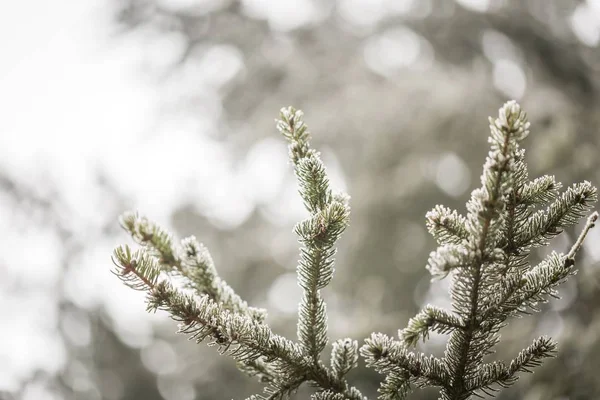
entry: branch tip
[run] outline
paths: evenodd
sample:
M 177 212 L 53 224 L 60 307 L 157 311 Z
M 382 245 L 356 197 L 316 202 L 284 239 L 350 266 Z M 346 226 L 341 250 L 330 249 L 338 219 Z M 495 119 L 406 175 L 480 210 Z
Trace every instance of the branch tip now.
M 591 229 L 595 227 L 595 223 L 599 217 L 599 213 L 595 210 L 588 218 L 584 227 L 577 240 L 570 250 L 567 256 L 568 259 L 573 260 L 575 256 L 582 246 L 585 239 L 588 233 Z

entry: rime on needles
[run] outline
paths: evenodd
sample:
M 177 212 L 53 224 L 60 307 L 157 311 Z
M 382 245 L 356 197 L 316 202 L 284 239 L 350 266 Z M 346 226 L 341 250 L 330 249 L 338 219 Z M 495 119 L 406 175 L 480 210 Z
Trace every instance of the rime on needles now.
M 533 248 L 548 245 L 548 239 L 561 233 L 566 226 L 575 224 L 592 206 L 597 199 L 597 189 L 588 182 L 576 184 L 559 194 L 560 185 L 551 175 L 529 181 L 524 152 L 518 144 L 529 135 L 529 125 L 525 114 L 516 102 L 510 101 L 500 108 L 498 117 L 490 120 L 490 151 L 484 165 L 480 188 L 474 190 L 468 203 L 466 217 L 439 205 L 426 215 L 428 229 L 440 245 L 430 256 L 426 267 L 434 277 L 441 278 L 451 275 L 452 311 L 428 305 L 408 322 L 408 326 L 399 331 L 399 341 L 380 334 L 374 334 L 360 350 L 367 364 L 386 376 L 380 390 L 382 399 L 403 399 L 410 390 L 410 385 L 440 387 L 440 400 L 463 400 L 482 393 L 491 394 L 500 387 L 508 387 L 516 381 L 518 372 L 528 372 L 554 353 L 557 344 L 545 336 L 540 337 L 508 363 L 502 361 L 487 363 L 485 358 L 499 341 L 499 332 L 510 317 L 539 310 L 536 305 L 557 296 L 556 287 L 574 273 L 574 255 L 599 214 L 592 213 L 579 239 L 568 254 L 552 253 L 537 265 L 530 265 L 527 258 Z M 420 340 L 426 340 L 431 332 L 450 335 L 442 359 L 417 354 L 408 350 Z M 419 361 L 416 369 L 414 359 Z
M 297 270 L 298 285 L 303 289 L 298 312 L 297 341 L 278 336 L 265 322 L 266 311 L 249 305 L 220 277 L 208 250 L 193 236 L 176 243 L 170 234 L 152 221 L 130 212 L 120 217 L 121 225 L 141 247 L 134 252 L 127 245 L 118 247 L 113 254 L 114 272 L 127 286 L 147 293 L 147 311 L 166 310 L 179 324 L 179 331 L 198 342 L 207 341 L 221 353 L 232 357 L 240 370 L 265 384 L 265 391 L 247 399 L 287 399 L 304 382 L 316 387 L 313 400 L 362 400 L 367 398 L 346 381 L 346 374 L 358 365 L 360 353 L 370 368 L 384 375 L 379 391 L 380 400 L 404 399 L 414 387 L 439 386 L 441 400 L 465 400 L 482 393 L 489 394 L 515 383 L 519 372 L 527 372 L 555 353 L 556 343 L 543 335 L 508 362 L 487 362 L 485 358 L 499 341 L 499 333 L 510 317 L 538 310 L 538 304 L 557 296 L 556 287 L 574 273 L 574 257 L 599 214 L 591 214 L 577 241 L 566 255 L 553 252 L 537 265 L 529 265 L 528 256 L 533 248 L 547 245 L 549 240 L 580 220 L 598 198 L 596 188 L 586 181 L 572 186 L 560 193 L 561 186 L 552 175 L 529 180 L 524 153 L 519 144 L 530 133 L 526 115 L 515 101 L 510 101 L 500 108 L 498 117 L 490 120 L 490 151 L 484 165 L 480 188 L 474 190 L 468 203 L 466 217 L 439 204 L 426 215 L 427 228 L 440 245 L 430 254 L 427 268 L 435 278 L 451 277 L 452 310 L 447 310 L 429 305 L 411 319 L 396 339 L 380 333 L 373 333 L 359 350 L 357 341 L 348 338 L 333 341 L 329 366 L 320 359 L 328 342 L 326 305 L 321 294 L 333 277 L 336 242 L 349 224 L 349 195 L 332 191 L 320 154 L 309 146 L 310 136 L 301 111 L 288 107 L 281 110 L 277 128 L 289 142 L 288 151 L 298 182 L 300 195 L 310 216 L 294 228 L 301 246 Z M 419 340 L 426 340 L 431 332 L 450 335 L 442 359 L 410 350 Z

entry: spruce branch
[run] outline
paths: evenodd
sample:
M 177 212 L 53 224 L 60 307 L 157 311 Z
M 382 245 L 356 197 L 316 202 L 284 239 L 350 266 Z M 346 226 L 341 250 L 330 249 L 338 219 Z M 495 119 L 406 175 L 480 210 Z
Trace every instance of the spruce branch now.
M 161 271 L 155 259 L 142 250 L 132 252 L 128 245 L 116 247 L 111 258 L 115 267 L 111 272 L 124 282 L 129 287 L 135 290 L 143 291 L 150 290 L 155 286 Z
M 311 396 L 311 400 L 345 400 L 345 397 L 341 394 L 329 391 L 321 391 L 323 392 L 318 392 L 314 394 Z
M 347 395 L 346 395 L 329 390 L 321 391 L 314 394 L 311 397 L 312 400 L 340 400 L 355 399 L 366 400 L 366 396 L 364 398 L 356 388 L 350 388 Z
M 169 270 L 179 264 L 176 253 L 171 234 L 158 225 L 144 217 L 140 217 L 137 213 L 129 211 L 122 214 L 119 220 L 121 227 L 126 230 L 137 243 L 143 245 L 153 257 L 157 258 L 158 263 L 164 270 Z
M 315 365 L 320 363 L 320 354 L 327 343 L 327 317 L 325 303 L 319 293 L 332 279 L 334 268 L 335 243 L 348 225 L 350 210 L 345 197 L 342 202 L 333 196 L 325 170 L 318 153 L 310 149 L 309 142 L 310 135 L 302 117 L 302 112 L 289 107 L 281 110 L 280 119 L 277 123 L 277 127 L 285 138 L 289 140 L 289 153 L 299 184 L 299 193 L 310 216 L 296 226 L 295 231 L 303 245 L 297 270 L 299 284 L 304 292 L 299 306 L 298 329 L 298 337 L 307 354 L 312 358 Z
M 320 389 L 316 396 L 354 400 L 365 400 L 357 389 L 348 385 L 343 376 L 358 364 L 357 342 L 347 339 L 333 344 L 331 369 L 326 368 L 320 360 L 320 354 L 327 343 L 327 317 L 324 302 L 319 293 L 332 279 L 334 268 L 335 243 L 348 225 L 349 215 L 348 194 L 331 192 L 325 169 L 317 153 L 309 147 L 307 129 L 301 119 L 302 113 L 291 108 L 282 110 L 278 127 L 290 142 L 290 158 L 294 164 L 302 198 L 311 216 L 294 227 L 302 246 L 298 270 L 298 281 L 304 291 L 299 308 L 298 336 L 300 340 L 299 344 L 274 334 L 264 322 L 266 311 L 248 306 L 218 275 L 211 256 L 207 249 L 192 236 L 175 245 L 172 235 L 155 223 L 134 213 L 125 213 L 120 220 L 123 227 L 142 248 L 133 252 L 126 246 L 117 248 L 113 254 L 114 273 L 129 286 L 147 293 L 147 311 L 165 310 L 180 324 L 179 331 L 198 342 L 206 340 L 221 353 L 232 357 L 241 371 L 267 384 L 263 394 L 250 396 L 251 399 L 284 399 L 294 393 L 301 384 L 308 382 Z M 170 281 L 175 278 L 177 286 Z
M 183 277 L 182 282 L 184 286 L 195 291 L 197 295 L 201 296 L 207 294 L 216 302 L 220 303 L 225 309 L 244 314 L 259 321 L 264 321 L 267 315 L 266 310 L 249 306 L 246 301 L 240 298 L 230 286 L 218 275 L 212 258 L 207 248 L 193 236 L 183 239 L 178 247 L 174 244 L 171 234 L 154 222 L 133 212 L 126 212 L 120 218 L 121 225 L 132 237 L 135 241 L 143 246 L 148 255 L 155 258 L 160 269 L 168 273 L 177 273 Z
M 404 400 L 412 391 L 410 383 L 410 375 L 403 370 L 399 368 L 393 373 L 389 373 L 378 389 L 380 395 L 378 398 L 382 400 Z
M 511 363 L 508 369 L 508 374 L 511 376 L 518 372 L 525 372 L 532 373 L 531 368 L 541 365 L 541 360 L 545 358 L 553 357 L 556 350 L 556 343 L 551 339 L 545 336 L 543 336 L 534 340 L 534 342 L 528 347 L 520 352 L 516 358 Z
M 358 365 L 358 342 L 347 338 L 335 341 L 332 346 L 331 362 L 331 371 L 336 379 L 340 380 L 352 369 Z
M 530 181 L 525 160 L 525 151 L 518 146 L 529 133 L 529 125 L 525 114 L 517 103 L 510 101 L 500 108 L 498 117 L 490 120 L 490 151 L 484 165 L 480 188 L 474 190 L 468 203 L 466 216 L 439 205 L 426 215 L 428 229 L 439 244 L 438 249 L 430 254 L 426 267 L 434 277 L 452 276 L 450 290 L 453 312 L 428 305 L 410 320 L 406 328 L 399 331 L 400 343 L 380 334 L 373 335 L 360 350 L 368 364 L 386 377 L 380 388 L 381 399 L 402 399 L 409 393 L 411 384 L 441 387 L 441 400 L 466 400 L 481 393 L 491 395 L 499 389 L 516 383 L 518 372 L 528 372 L 555 352 L 555 343 L 545 337 L 540 338 L 520 353 L 508 366 L 502 361 L 484 363 L 484 358 L 493 352 L 493 347 L 500 341 L 500 331 L 510 316 L 539 310 L 538 305 L 557 295 L 556 287 L 574 273 L 574 257 L 597 218 L 597 213 L 593 213 L 568 255 L 553 252 L 535 267 L 528 264 L 531 248 L 547 244 L 549 238 L 562 232 L 563 227 L 574 224 L 588 212 L 597 198 L 597 189 L 588 182 L 576 184 L 559 194 L 561 184 L 552 176 L 546 176 Z M 431 331 L 450 335 L 442 360 L 434 359 L 427 365 L 425 355 L 408 351 L 407 347 L 413 346 L 420 340 L 427 340 Z M 428 365 L 429 370 L 415 367 Z
M 555 176 L 545 175 L 524 184 L 520 194 L 520 203 L 527 206 L 534 206 L 539 204 L 552 202 L 558 197 L 558 190 L 562 187 L 561 183 L 556 181 Z
M 532 368 L 540 366 L 543 359 L 554 357 L 556 349 L 556 343 L 548 337 L 543 336 L 538 338 L 528 347 L 520 352 L 508 367 L 502 362 L 495 362 L 483 365 L 479 367 L 477 376 L 469 382 L 469 390 L 474 391 L 481 391 L 489 395 L 498 390 L 492 387 L 492 385 L 497 385 L 503 388 L 506 388 L 514 384 L 519 378 L 515 375 L 519 372 L 533 373 Z
M 532 215 L 529 219 L 522 232 L 517 236 L 516 243 L 517 247 L 522 247 L 530 245 L 535 247 L 547 245 L 549 239 L 561 233 L 566 226 L 573 225 L 579 221 L 597 200 L 597 189 L 587 181 L 582 182 L 584 183 L 575 184 L 560 195 L 560 197 L 545 210 L 541 210 Z
M 410 319 L 407 327 L 399 332 L 400 339 L 408 346 L 415 346 L 420 339 L 426 340 L 431 332 L 436 332 L 442 334 L 450 333 L 456 329 L 465 330 L 465 325 L 461 318 L 441 308 L 426 304 L 425 308 L 414 317 Z
M 510 377 L 509 374 L 508 369 L 502 361 L 494 362 L 481 365 L 477 370 L 478 374 L 468 381 L 468 388 L 475 396 L 478 392 L 482 392 L 490 396 L 491 396 L 499 390 L 492 386 L 496 384 L 499 386 L 506 388 L 516 381 L 516 378 Z
M 378 373 L 394 375 L 397 383 L 403 380 L 415 384 L 419 387 L 430 386 L 445 386 L 449 379 L 446 369 L 441 360 L 432 356 L 428 357 L 421 353 L 417 353 L 409 352 L 401 342 L 394 340 L 388 336 L 380 333 L 373 333 L 370 338 L 365 340 L 365 344 L 360 350 L 361 355 L 365 358 L 368 367 L 373 367 Z M 404 383 L 397 387 L 404 387 Z
M 555 288 L 574 273 L 574 257 L 580 249 L 589 230 L 593 228 L 598 217 L 598 211 L 589 216 L 583 229 L 574 245 L 566 255 L 553 252 L 540 263 L 528 271 L 519 279 L 515 276 L 505 281 L 503 287 L 499 288 L 498 293 L 494 298 L 494 302 L 483 314 L 480 320 L 485 321 L 491 319 L 502 321 L 517 313 L 526 313 L 530 310 L 539 311 L 538 304 L 547 302 L 548 297 L 558 298 Z
M 115 273 L 130 286 L 147 292 L 148 312 L 160 309 L 169 312 L 172 318 L 180 323 L 179 332 L 187 335 L 198 343 L 211 338 L 209 345 L 218 347 L 219 352 L 233 357 L 238 363 L 252 367 L 253 374 L 258 371 L 267 377 L 272 393 L 268 396 L 273 396 L 276 392 L 284 396 L 290 393 L 299 386 L 292 382 L 303 382 L 308 368 L 307 360 L 299 346 L 291 341 L 272 333 L 269 327 L 244 315 L 232 312 L 214 301 L 207 295 L 200 297 L 180 292 L 168 280 L 158 280 L 159 269 L 156 262 L 152 260 L 144 252 L 131 253 L 127 247 L 115 250 L 114 260 L 116 268 Z M 326 371 L 312 371 L 315 375 L 314 380 L 327 380 Z M 274 399 L 283 397 L 269 397 Z M 271 364 L 268 368 L 265 363 Z
M 276 359 L 293 367 L 293 363 L 300 367 L 305 362 L 304 357 L 296 344 L 272 333 L 268 327 L 242 314 L 232 312 L 213 300 L 207 295 L 199 297 L 179 291 L 166 279 L 159 279 L 160 270 L 156 262 L 143 252 L 139 251 L 133 253 L 126 246 L 117 248 L 114 253 L 115 274 L 133 288 L 148 292 L 147 302 L 149 310 L 161 309 L 169 312 L 174 319 L 181 322 L 180 331 L 186 333 L 199 342 L 210 336 L 222 351 L 232 355 L 239 361 L 255 361 L 260 355 L 270 359 Z
M 436 205 L 433 210 L 429 211 L 426 215 L 426 226 L 431 235 L 437 240 L 440 245 L 452 244 L 457 245 L 465 243 L 468 240 L 469 234 L 466 227 L 466 220 L 463 216 L 458 214 L 456 210 L 451 210 L 441 205 Z
M 499 116 L 494 120 L 490 118 L 490 135 L 491 151 L 485 163 L 481 180 L 483 185 L 481 189 L 473 192 L 472 198 L 468 206 L 469 214 L 467 219 L 471 235 L 470 244 L 472 249 L 471 258 L 471 265 L 460 272 L 454 282 L 462 278 L 460 284 L 452 285 L 456 312 L 465 319 L 466 330 L 462 331 L 453 331 L 452 336 L 453 340 L 449 341 L 445 355 L 446 365 L 452 376 L 452 388 L 446 391 L 450 398 L 467 399 L 470 393 L 465 382 L 465 377 L 472 374 L 487 350 L 496 339 L 492 339 L 488 344 L 482 343 L 486 338 L 478 333 L 478 319 L 480 296 L 485 295 L 483 264 L 495 249 L 502 226 L 506 195 L 512 188 L 513 180 L 510 176 L 519 141 L 524 139 L 529 133 L 526 115 L 515 102 L 508 102 L 499 111 Z
M 258 377 L 259 382 L 267 384 L 272 382 L 276 379 L 277 373 L 272 367 L 265 361 L 263 356 L 254 360 L 248 360 L 244 362 L 237 361 L 236 367 L 242 372 L 251 377 Z
M 247 304 L 218 274 L 215 267 L 214 262 L 207 248 L 196 239 L 194 235 L 183 239 L 178 253 L 180 262 L 177 266 L 179 272 L 186 278 L 185 284 L 199 295 L 206 294 L 225 308 L 237 313 L 241 313 L 260 322 L 265 320 L 267 313 L 265 309 L 252 307 Z
M 573 264 L 569 263 L 564 255 L 552 252 L 546 259 L 522 276 L 521 280 L 504 293 L 497 305 L 483 313 L 484 318 L 489 318 L 494 317 L 503 320 L 517 312 L 526 313 L 528 309 L 535 311 L 539 311 L 537 304 L 547 302 L 547 297 L 558 297 L 554 289 L 568 277 L 572 272 Z
M 299 192 L 309 215 L 293 228 L 301 245 L 297 269 L 298 283 L 303 292 L 298 311 L 298 343 L 275 334 L 265 322 L 266 311 L 248 306 L 219 276 L 209 251 L 192 236 L 176 244 L 171 234 L 153 222 L 134 213 L 124 213 L 120 223 L 142 247 L 134 252 L 127 246 L 117 247 L 113 254 L 114 273 L 129 287 L 146 292 L 147 311 L 165 310 L 179 323 L 179 332 L 198 342 L 206 341 L 222 354 L 232 357 L 240 370 L 266 384 L 263 394 L 251 395 L 248 400 L 268 399 L 272 400 L 287 399 L 305 382 L 315 386 L 314 400 L 367 400 L 358 390 L 346 382 L 346 374 L 358 364 L 359 354 L 366 360 L 367 365 L 385 377 L 379 388 L 379 399 L 405 399 L 414 387 L 434 386 L 440 388 L 441 400 L 467 400 L 473 396 L 490 395 L 517 382 L 519 372 L 529 372 L 555 353 L 556 344 L 548 337 L 539 337 L 508 364 L 502 361 L 484 362 L 500 339 L 500 332 L 509 317 L 539 310 L 538 304 L 558 296 L 557 287 L 575 272 L 575 257 L 598 218 L 597 211 L 591 215 L 568 254 L 552 252 L 539 264 L 531 266 L 528 259 L 532 248 L 544 245 L 567 226 L 576 224 L 597 200 L 597 189 L 587 181 L 574 185 L 559 193 L 561 185 L 552 175 L 530 181 L 521 142 L 529 133 L 528 119 L 517 103 L 511 101 L 500 107 L 497 119 L 490 119 L 490 151 L 484 165 L 480 187 L 472 192 L 465 217 L 439 204 L 426 215 L 427 228 L 440 245 L 428 258 L 427 268 L 435 278 L 451 275 L 452 311 L 428 305 L 408 322 L 407 328 L 398 331 L 399 340 L 374 332 L 359 350 L 357 342 L 350 339 L 337 340 L 332 345 L 330 366 L 324 366 L 320 356 L 328 342 L 326 305 L 320 293 L 332 280 L 337 241 L 348 226 L 350 211 L 348 194 L 333 192 L 319 153 L 309 147 L 310 135 L 300 112 L 290 107 L 282 109 L 276 127 L 289 142 L 288 151 L 299 185 Z M 431 332 L 450 335 L 442 359 L 408 350 L 420 340 L 427 340 Z
M 469 261 L 469 256 L 468 249 L 463 245 L 458 245 L 446 244 L 441 246 L 435 251 L 431 252 L 428 261 L 427 270 L 436 278 L 444 278 L 453 270 L 460 267 L 464 267 Z
M 306 379 L 303 375 L 283 382 L 278 385 L 271 385 L 266 387 L 264 391 L 265 392 L 264 396 L 259 395 L 255 396 L 259 399 L 270 400 L 281 400 L 286 399 L 293 395 L 299 387 Z

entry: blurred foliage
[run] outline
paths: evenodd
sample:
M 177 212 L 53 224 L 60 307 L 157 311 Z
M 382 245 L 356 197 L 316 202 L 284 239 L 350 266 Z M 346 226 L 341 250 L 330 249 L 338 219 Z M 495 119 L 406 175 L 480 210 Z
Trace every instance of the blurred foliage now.
M 148 51 L 156 53 L 141 67 L 165 93 L 160 119 L 211 115 L 216 124 L 211 132 L 217 140 L 226 142 L 239 160 L 256 141 L 276 136 L 273 120 L 282 106 L 292 105 L 303 110 L 314 137 L 314 146 L 339 163 L 352 199 L 351 225 L 341 242 L 333 286 L 326 291 L 332 339 L 348 336 L 363 341 L 372 331 L 395 335 L 424 302 L 443 302 L 441 283 L 431 284 L 424 265 L 435 242 L 425 233 L 424 214 L 439 202 L 462 211 L 470 189 L 475 187 L 487 149 L 487 118 L 509 97 L 517 96 L 532 122 L 532 133 L 524 144 L 532 177 L 547 173 L 566 183 L 587 179 L 600 183 L 599 135 L 600 54 L 595 43 L 582 41 L 577 14 L 586 13 L 587 2 L 565 0 L 461 1 L 470 4 L 488 4 L 484 11 L 445 0 L 410 1 L 362 0 L 317 1 L 113 0 L 116 42 L 134 35 L 147 38 Z M 91 316 L 93 337 L 91 349 L 71 349 L 71 362 L 57 382 L 67 398 L 75 398 L 72 375 L 77 365 L 84 364 L 106 399 L 214 399 L 243 398 L 256 390 L 259 385 L 237 372 L 231 362 L 174 334 L 174 323 L 166 319 L 156 326 L 155 341 L 175 354 L 177 369 L 155 377 L 140 361 L 149 355 L 124 345 L 113 332 L 111 317 L 100 312 Z M 499 357 L 508 359 L 539 333 L 551 334 L 559 341 L 559 356 L 497 397 L 501 399 L 588 399 L 600 397 L 600 386 L 595 374 L 600 366 L 600 273 L 588 256 L 573 283 L 560 289 L 565 299 L 548 304 L 537 317 L 514 321 L 504 333 Z M 294 270 L 298 255 L 291 222 L 272 223 L 261 203 L 240 227 L 229 229 L 211 225 L 208 218 L 191 205 L 173 211 L 172 222 L 182 237 L 193 233 L 208 246 L 222 275 L 250 304 L 270 308 L 269 324 L 278 332 L 294 338 L 296 315 L 272 311 L 267 294 L 276 277 Z M 362 368 L 348 379 L 374 399 L 379 376 Z M 436 391 L 415 392 L 414 399 L 436 399 Z M 203 61 L 209 63 L 209 76 L 196 76 Z M 437 354 L 444 349 L 435 346 L 425 349 Z M 569 243 L 555 243 L 563 252 Z M 75 307 L 66 301 L 61 310 Z

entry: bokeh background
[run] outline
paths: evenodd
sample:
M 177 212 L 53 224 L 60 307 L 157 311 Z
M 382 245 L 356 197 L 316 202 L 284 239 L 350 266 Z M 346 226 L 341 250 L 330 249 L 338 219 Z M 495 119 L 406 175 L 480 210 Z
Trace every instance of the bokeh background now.
M 533 131 L 525 143 L 531 175 L 554 174 L 567 185 L 585 179 L 600 184 L 600 1 L 544 0 L 136 0 L 55 1 L 33 0 L 0 3 L 0 338 L 0 399 L 176 400 L 245 398 L 261 389 L 258 383 L 236 371 L 232 361 L 175 333 L 176 325 L 163 313 L 145 314 L 142 294 L 127 289 L 110 273 L 112 248 L 132 241 L 118 228 L 117 216 L 125 210 L 137 210 L 183 237 L 193 233 L 208 246 L 223 277 L 252 305 L 267 307 L 273 330 L 294 338 L 299 290 L 294 276 L 299 247 L 291 228 L 305 216 L 282 139 L 276 133 L 273 121 L 282 105 L 302 108 L 335 187 L 351 193 L 352 223 L 341 241 L 335 280 L 325 292 L 330 318 L 330 338 L 352 337 L 361 341 L 375 330 L 394 335 L 424 303 L 447 304 L 447 280 L 433 283 L 424 267 L 434 243 L 425 230 L 424 214 L 438 202 L 463 211 L 471 190 L 476 187 L 487 150 L 487 120 L 506 99 L 517 99 L 529 113 Z M 560 355 L 497 396 L 501 399 L 568 400 L 600 399 L 600 228 L 592 231 L 579 260 L 579 274 L 561 288 L 562 299 L 544 305 L 544 313 L 514 321 L 504 330 L 498 358 L 509 359 L 539 334 L 552 334 L 560 343 Z M 380 377 L 362 366 L 348 378 L 373 399 Z M 440 355 L 444 338 L 435 336 L 420 349 Z M 574 239 L 574 229 L 552 243 L 564 252 Z M 413 399 L 437 399 L 435 389 L 415 392 Z M 296 398 L 307 398 L 309 391 L 301 389 Z

